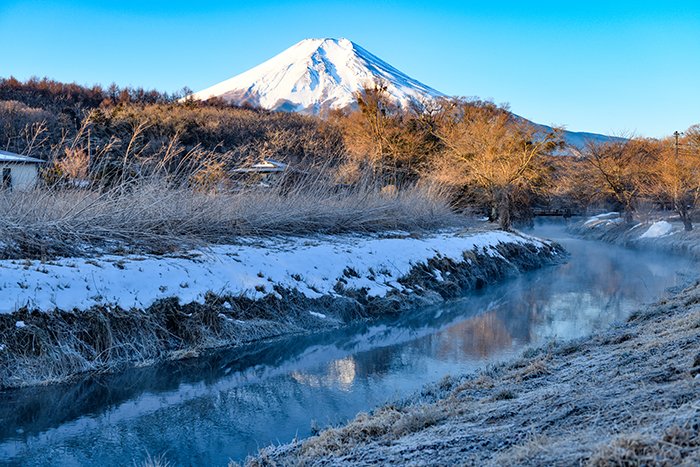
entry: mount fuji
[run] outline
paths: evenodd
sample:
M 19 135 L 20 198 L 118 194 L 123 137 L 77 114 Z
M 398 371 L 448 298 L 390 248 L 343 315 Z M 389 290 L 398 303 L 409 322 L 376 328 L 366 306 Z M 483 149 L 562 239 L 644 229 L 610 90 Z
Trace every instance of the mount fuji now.
M 348 39 L 319 38 L 303 40 L 272 58 L 253 68 L 236 76 L 188 96 L 199 101 L 217 97 L 228 103 L 241 106 L 248 106 L 272 110 L 321 115 L 332 109 L 357 109 L 356 93 L 365 87 L 380 82 L 386 85 L 386 90 L 395 103 L 404 108 L 446 95 L 410 77 Z M 608 141 L 616 138 L 599 134 L 565 131 L 564 138 L 570 147 L 582 149 L 587 140 Z M 535 124 L 544 131 L 552 130 L 547 125 Z
M 387 92 L 397 104 L 404 106 L 445 95 L 405 74 L 348 39 L 305 39 L 269 60 L 241 74 L 192 95 L 193 99 L 204 100 L 215 97 L 236 105 L 247 105 L 273 110 L 292 111 L 313 114 L 320 114 L 329 109 L 352 108 L 356 106 L 355 93 L 380 81 L 387 85 Z

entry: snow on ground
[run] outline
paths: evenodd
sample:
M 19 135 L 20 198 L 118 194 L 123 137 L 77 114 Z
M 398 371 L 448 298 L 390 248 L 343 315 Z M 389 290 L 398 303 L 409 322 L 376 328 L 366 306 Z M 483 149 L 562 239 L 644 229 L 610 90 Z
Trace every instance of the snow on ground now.
M 160 299 L 177 296 L 182 303 L 203 302 L 208 291 L 218 295 L 243 295 L 256 299 L 274 293 L 273 285 L 297 290 L 310 299 L 335 294 L 334 287 L 341 278 L 346 281 L 345 288 L 358 289 L 365 288 L 370 296 L 383 296 L 391 290 L 403 290 L 397 279 L 407 274 L 414 265 L 439 255 L 461 261 L 463 251 L 478 249 L 493 256 L 499 255 L 493 247 L 502 242 L 542 245 L 541 240 L 499 231 L 462 233 L 449 232 L 418 238 L 398 235 L 392 238 L 346 236 L 342 237 L 292 238 L 246 241 L 238 245 L 215 246 L 181 255 L 161 256 L 104 256 L 96 258 L 67 258 L 49 262 L 6 260 L 0 261 L 0 313 L 10 313 L 24 306 L 45 311 L 58 308 L 63 310 L 86 309 L 95 305 L 117 305 L 125 309 L 147 307 Z
M 584 226 L 595 227 L 599 225 L 606 225 L 609 223 L 618 223 L 622 221 L 618 212 L 609 212 L 596 215 L 591 217 L 583 224 Z
M 672 230 L 672 226 L 669 222 L 665 221 L 659 221 L 652 224 L 639 238 L 657 238 L 669 234 Z

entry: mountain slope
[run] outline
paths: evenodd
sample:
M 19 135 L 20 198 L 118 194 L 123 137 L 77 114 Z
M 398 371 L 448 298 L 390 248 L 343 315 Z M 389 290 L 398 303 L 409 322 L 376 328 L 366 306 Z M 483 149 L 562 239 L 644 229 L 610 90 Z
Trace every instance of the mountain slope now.
M 356 93 L 366 87 L 380 82 L 386 85 L 388 93 L 402 108 L 446 95 L 410 77 L 348 39 L 326 39 L 305 39 L 265 62 L 243 73 L 194 94 L 190 97 L 200 100 L 216 97 L 235 105 L 246 105 L 273 110 L 296 112 L 318 115 L 332 109 L 357 108 Z M 569 145 L 575 148 L 583 148 L 588 140 L 609 141 L 616 138 L 598 134 L 566 131 L 563 137 Z M 552 127 L 536 124 L 543 131 L 550 131 Z
M 294 111 L 315 114 L 321 113 L 325 110 L 352 107 L 356 106 L 355 93 L 365 86 L 381 81 L 386 84 L 388 92 L 402 107 L 414 102 L 445 95 L 411 78 L 348 39 L 305 39 L 269 60 L 235 77 L 193 94 L 194 99 L 207 99 L 211 97 L 218 97 L 228 102 L 240 105 L 246 104 L 273 110 Z

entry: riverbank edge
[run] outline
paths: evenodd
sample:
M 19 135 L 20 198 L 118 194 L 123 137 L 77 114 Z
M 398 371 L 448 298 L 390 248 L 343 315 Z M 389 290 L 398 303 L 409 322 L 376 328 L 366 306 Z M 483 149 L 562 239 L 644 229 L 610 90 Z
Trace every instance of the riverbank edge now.
M 112 305 L 98 305 L 82 310 L 42 310 L 25 307 L 11 313 L 0 314 L 0 389 L 65 382 L 90 372 L 113 372 L 132 366 L 145 366 L 164 361 L 194 357 L 220 348 L 240 346 L 288 335 L 318 332 L 455 298 L 468 291 L 480 288 L 510 276 L 565 260 L 566 255 L 561 245 L 519 234 L 507 234 L 508 241 L 500 241 L 487 247 L 476 245 L 462 252 L 459 259 L 444 256 L 439 253 L 413 265 L 407 273 L 396 279 L 396 287 L 383 295 L 371 295 L 366 288 L 343 287 L 341 280 L 333 292 L 311 298 L 295 288 L 276 285 L 273 291 L 261 297 L 238 294 L 207 293 L 203 300 L 183 304 L 177 297 L 163 298 L 142 309 L 127 309 Z M 466 241 L 485 232 L 459 233 Z M 354 274 L 351 269 L 347 272 L 350 285 Z
M 611 213 L 602 219 L 591 218 L 587 220 L 570 224 L 567 228 L 568 232 L 583 239 L 600 241 L 637 250 L 654 251 L 688 257 L 700 260 L 700 234 L 696 230 L 690 231 L 685 231 L 681 222 L 677 220 L 672 222 L 672 230 L 668 234 L 656 236 L 644 237 L 644 233 L 655 223 L 650 221 L 645 222 L 625 223 L 619 215 L 612 217 L 611 215 L 617 213 Z
M 411 397 L 357 416 L 347 424 L 326 429 L 313 437 L 284 445 L 268 447 L 246 461 L 246 466 L 335 465 L 697 465 L 700 461 L 700 282 L 633 313 L 628 320 L 597 335 L 569 342 L 553 343 L 524 351 L 522 357 L 467 375 L 446 378 Z

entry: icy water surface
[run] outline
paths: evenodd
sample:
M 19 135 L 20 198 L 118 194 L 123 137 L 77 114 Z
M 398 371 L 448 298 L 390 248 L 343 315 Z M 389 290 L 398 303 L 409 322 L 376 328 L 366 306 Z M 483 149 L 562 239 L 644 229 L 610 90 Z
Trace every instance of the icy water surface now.
M 424 384 L 437 381 L 446 375 L 467 372 L 522 352 L 522 348 L 555 339 L 565 340 L 590 334 L 626 317 L 635 307 L 663 296 L 667 288 L 681 285 L 695 277 L 695 263 L 666 255 L 643 253 L 567 237 L 559 225 L 539 226 L 533 234 L 559 240 L 572 255 L 566 264 L 545 268 L 488 288 L 454 303 L 325 334 L 292 338 L 274 343 L 220 353 L 214 357 L 128 371 L 122 374 L 90 378 L 78 384 L 0 392 L 0 465 L 135 465 L 149 456 L 164 455 L 173 465 L 226 465 L 230 459 L 239 461 L 263 446 L 310 435 L 312 427 L 342 422 L 362 411 L 417 391 Z

